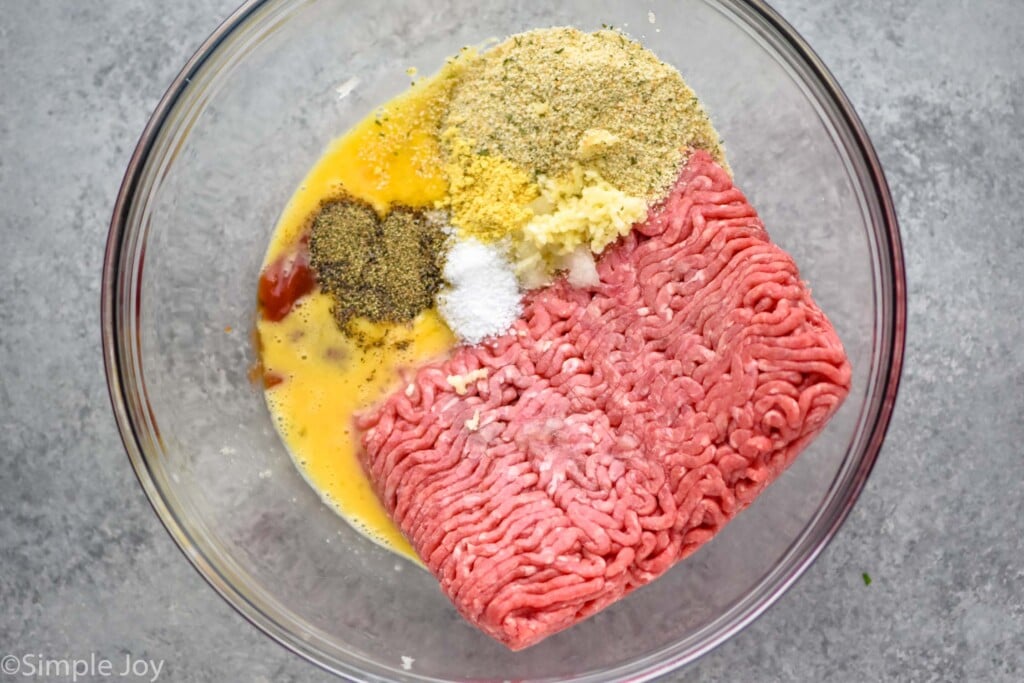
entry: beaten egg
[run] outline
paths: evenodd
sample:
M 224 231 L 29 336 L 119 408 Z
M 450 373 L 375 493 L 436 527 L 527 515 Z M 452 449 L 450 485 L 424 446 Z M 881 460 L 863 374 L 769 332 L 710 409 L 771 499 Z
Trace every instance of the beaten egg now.
M 257 329 L 265 378 L 265 398 L 277 429 L 299 471 L 324 501 L 366 537 L 418 563 L 415 551 L 387 515 L 363 471 L 358 458 L 359 442 L 352 423 L 354 414 L 386 396 L 399 382 L 402 368 L 414 368 L 451 350 L 456 340 L 435 310 L 426 310 L 408 324 L 358 322 L 360 337 L 383 340 L 379 345 L 360 344 L 339 329 L 332 314 L 332 299 L 315 287 L 279 315 L 259 315 Z M 435 131 L 445 98 L 460 65 L 453 61 L 438 74 L 378 109 L 330 145 L 292 197 L 274 231 L 264 262 L 264 270 L 295 252 L 321 202 L 344 193 L 367 202 L 383 215 L 394 204 L 430 208 L 448 192 Z

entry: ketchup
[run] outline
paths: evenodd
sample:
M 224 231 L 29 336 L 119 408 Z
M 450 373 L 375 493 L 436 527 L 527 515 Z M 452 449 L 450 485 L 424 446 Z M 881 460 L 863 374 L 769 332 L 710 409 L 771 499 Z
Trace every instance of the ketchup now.
M 304 243 L 300 243 L 300 250 L 283 255 L 264 269 L 260 276 L 258 288 L 258 299 L 263 317 L 267 320 L 275 322 L 285 317 L 298 299 L 313 290 L 315 283 L 314 276 L 309 264 L 309 252 Z
M 263 373 L 263 382 L 264 388 L 268 389 L 284 382 L 284 377 L 278 373 L 271 371 L 267 371 Z

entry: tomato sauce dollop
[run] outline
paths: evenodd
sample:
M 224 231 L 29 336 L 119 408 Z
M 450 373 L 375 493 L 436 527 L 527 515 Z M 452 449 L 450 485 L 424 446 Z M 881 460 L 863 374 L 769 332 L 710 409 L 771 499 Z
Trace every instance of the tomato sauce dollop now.
M 284 254 L 264 269 L 260 276 L 258 288 L 258 301 L 264 319 L 274 322 L 281 320 L 290 312 L 294 304 L 298 299 L 312 291 L 315 285 L 315 279 L 309 263 L 309 251 L 305 244 L 300 244 L 300 249 L 295 252 Z

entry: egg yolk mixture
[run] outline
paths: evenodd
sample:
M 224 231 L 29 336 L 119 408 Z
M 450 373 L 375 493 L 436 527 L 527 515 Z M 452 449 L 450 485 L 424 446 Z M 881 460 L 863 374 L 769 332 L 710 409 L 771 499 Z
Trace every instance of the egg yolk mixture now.
M 263 278 L 260 284 L 264 307 L 257 324 L 267 403 L 277 428 L 298 469 L 323 499 L 355 528 L 374 541 L 418 563 L 415 552 L 385 512 L 358 462 L 358 439 L 352 427 L 353 414 L 384 398 L 398 383 L 400 369 L 416 367 L 451 350 L 456 340 L 434 309 L 422 312 L 412 322 L 400 324 L 357 321 L 359 335 L 345 335 L 334 322 L 331 298 L 315 286 L 306 261 L 295 264 L 295 256 L 308 231 L 310 218 L 324 201 L 343 192 L 368 203 L 383 214 L 394 204 L 428 208 L 444 198 L 447 190 L 437 139 L 430 131 L 437 126 L 438 103 L 449 87 L 459 64 L 454 63 L 377 110 L 333 143 L 309 173 L 287 206 L 273 234 L 263 265 L 264 278 L 282 267 L 291 277 L 282 279 L 275 297 L 262 295 L 275 284 Z

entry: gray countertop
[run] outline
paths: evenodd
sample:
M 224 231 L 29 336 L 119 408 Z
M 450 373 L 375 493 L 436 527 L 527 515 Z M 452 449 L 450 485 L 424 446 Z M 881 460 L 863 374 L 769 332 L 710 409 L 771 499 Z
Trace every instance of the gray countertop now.
M 1024 328 L 1024 248 L 1022 171 L 1024 162 L 1024 4 L 1014 0 L 895 3 L 878 0 L 776 0 L 775 7 L 804 35 L 843 85 L 877 147 L 896 201 L 906 252 L 909 288 L 909 327 L 903 383 L 889 435 L 874 473 L 846 525 L 804 577 L 755 624 L 671 680 L 811 681 L 934 680 L 1016 681 L 1024 678 Z M 160 680 L 327 680 L 327 675 L 271 641 L 222 602 L 189 565 L 155 517 L 131 471 L 110 413 L 101 361 L 98 313 L 102 253 L 112 204 L 133 146 L 160 95 L 198 44 L 233 8 L 234 0 L 12 1 L 0 13 L 0 502 L 0 654 L 77 658 L 164 660 Z

